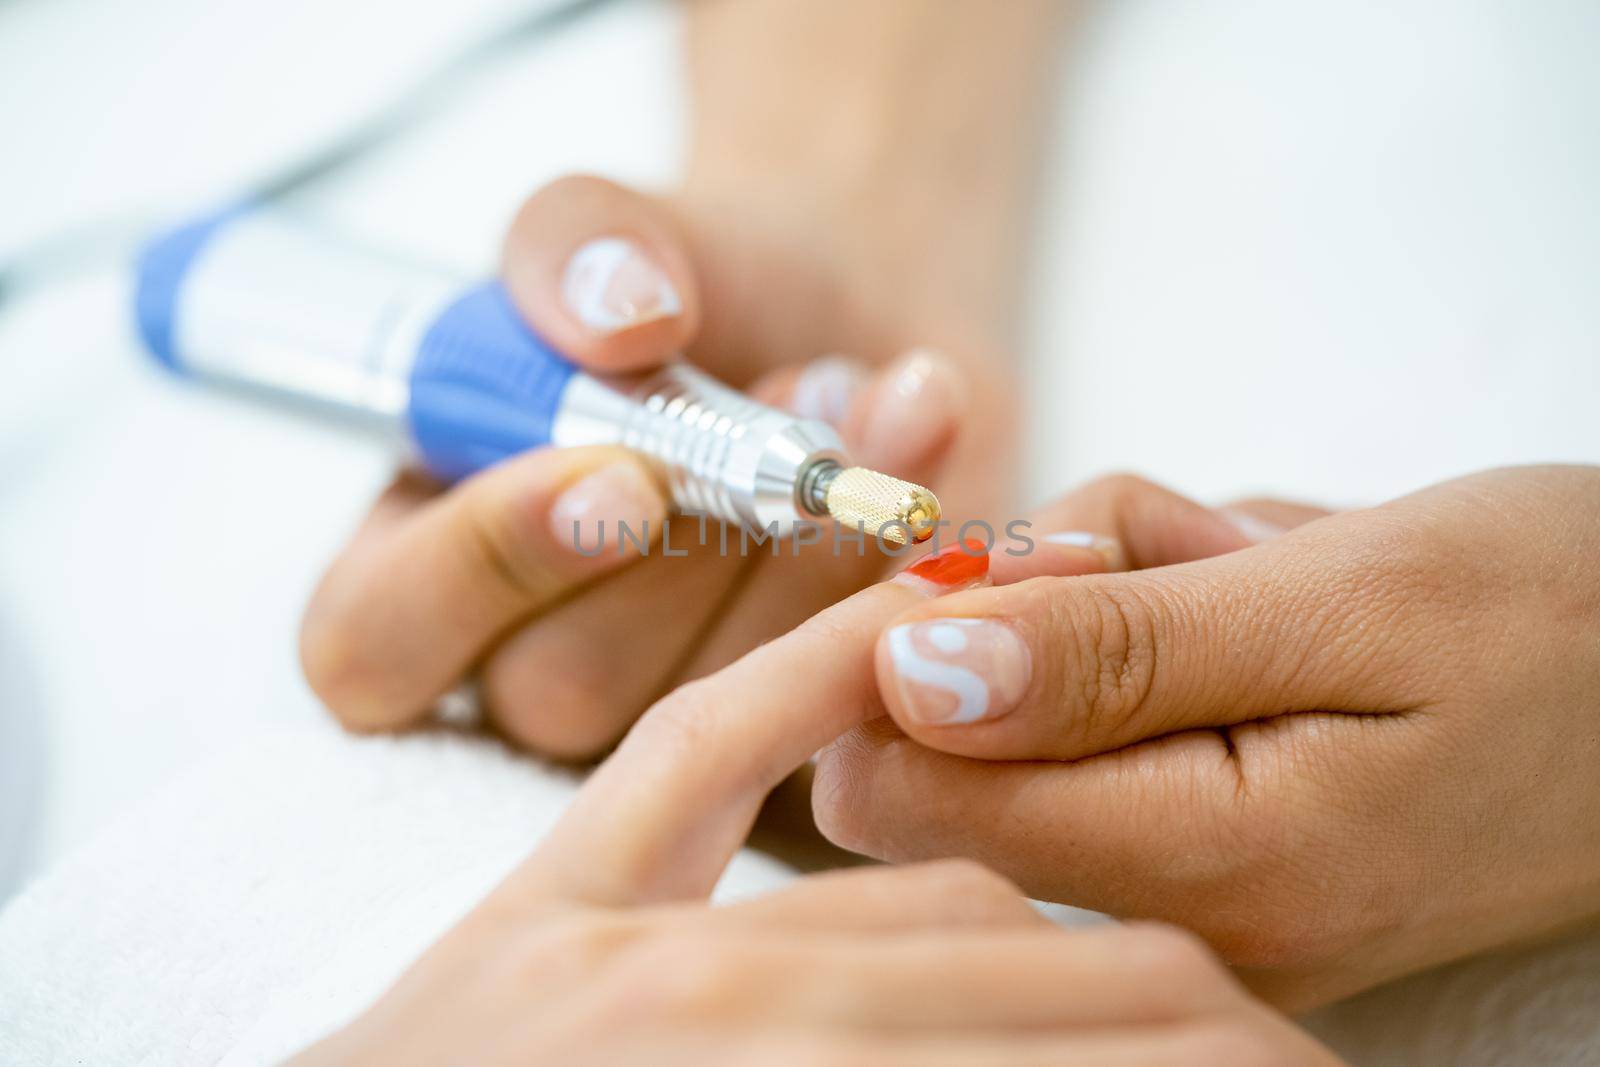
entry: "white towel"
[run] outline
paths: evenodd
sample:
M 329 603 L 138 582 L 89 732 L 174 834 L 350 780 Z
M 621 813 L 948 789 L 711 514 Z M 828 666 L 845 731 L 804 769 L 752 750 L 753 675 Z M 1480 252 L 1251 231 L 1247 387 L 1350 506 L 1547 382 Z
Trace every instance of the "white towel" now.
M 1358 1067 L 1589 1067 L 1600 1064 L 1600 932 L 1542 946 L 1480 957 L 1396 982 L 1322 1010 L 1302 1022 Z
M 491 741 L 443 732 L 388 738 L 352 738 L 329 726 L 273 734 L 228 753 L 129 812 L 0 912 L 0 1063 L 7 1065 L 251 1065 L 277 1062 L 344 1022 L 373 1000 L 421 950 L 470 908 L 547 830 L 577 787 L 572 774 L 511 754 Z M 1395 984 L 1317 1014 L 1313 1029 L 1358 1065 L 1600 1064 L 1600 939 L 1599 935 L 1544 948 L 1473 961 Z M 718 892 L 723 899 L 781 886 L 793 875 L 772 861 L 745 852 L 735 861 Z
M 0 1063 L 120 1065 L 266 1064 L 278 1062 L 345 1021 L 374 999 L 422 949 L 460 917 L 528 851 L 561 812 L 577 785 L 573 774 L 511 755 L 492 741 L 445 732 L 355 739 L 330 726 L 273 734 L 226 754 L 120 817 L 95 839 L 17 897 L 0 916 Z M 733 863 L 717 894 L 724 899 L 779 886 L 792 877 L 779 863 L 744 853 Z

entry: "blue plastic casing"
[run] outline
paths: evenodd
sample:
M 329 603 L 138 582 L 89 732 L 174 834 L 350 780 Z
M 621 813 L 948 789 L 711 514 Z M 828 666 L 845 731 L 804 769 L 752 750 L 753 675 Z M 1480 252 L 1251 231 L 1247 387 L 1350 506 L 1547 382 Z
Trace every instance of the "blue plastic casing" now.
M 463 290 L 427 328 L 417 346 L 409 373 L 409 406 L 403 418 L 425 465 L 438 478 L 452 482 L 519 452 L 550 443 L 552 426 L 564 389 L 577 370 L 538 337 L 521 321 L 502 286 L 492 281 Z M 134 308 L 138 331 L 152 355 L 172 371 L 188 373 L 173 332 L 186 284 L 211 239 L 251 209 L 249 205 L 237 205 L 211 214 L 155 238 L 141 250 L 136 269 Z M 297 298 L 270 291 L 262 294 L 265 302 Z M 320 254 L 314 243 L 305 254 Z
M 134 298 L 136 323 L 141 337 L 153 356 L 171 370 L 182 374 L 185 370 L 174 351 L 173 325 L 182 284 L 196 257 L 216 231 L 246 210 L 241 206 L 233 206 L 202 218 L 152 240 L 141 249 L 137 260 Z
M 409 430 L 429 471 L 445 481 L 455 481 L 514 454 L 550 443 L 552 425 L 564 391 L 577 369 L 530 330 L 518 316 L 501 284 L 490 282 L 471 289 L 448 307 L 423 335 L 410 378 Z

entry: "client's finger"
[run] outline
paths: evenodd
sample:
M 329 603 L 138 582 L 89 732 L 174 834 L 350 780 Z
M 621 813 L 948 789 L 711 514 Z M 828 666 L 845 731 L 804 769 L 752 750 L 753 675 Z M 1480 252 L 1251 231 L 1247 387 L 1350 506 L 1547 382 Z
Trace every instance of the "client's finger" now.
M 1328 508 L 1271 498 L 1250 498 L 1231 502 L 1219 510 L 1252 544 L 1270 540 L 1304 524 L 1334 514 Z
M 996 552 L 993 571 L 996 585 L 1004 585 L 1045 574 L 1063 575 L 1068 564 L 1082 563 L 1070 573 L 1091 573 L 1155 567 L 1213 556 L 1248 546 L 1251 542 L 1228 517 L 1145 479 L 1129 475 L 1115 475 L 1097 480 L 1050 503 L 1030 516 L 1024 542 L 1014 547 L 1009 543 Z
M 654 543 L 650 555 L 522 624 L 496 648 L 482 667 L 481 691 L 490 720 L 520 746 L 560 760 L 588 760 L 599 756 L 616 743 L 647 706 L 670 689 L 673 677 L 729 598 L 747 561 L 739 558 L 736 532 L 726 554 L 719 543 L 724 528 L 713 520 L 705 523 L 706 542 L 700 542 L 700 525 L 694 518 L 673 516 L 664 528 L 669 536 Z
M 1242 790 L 1239 769 L 1226 740 L 1214 731 L 1194 731 L 1145 742 L 1071 763 L 978 761 L 930 749 L 882 719 L 853 730 L 818 754 L 813 789 L 814 813 L 821 833 L 840 847 L 895 863 L 958 855 L 973 859 L 1016 881 L 1023 892 L 1123 916 L 1153 914 L 1188 925 L 1205 925 L 1213 899 L 1204 892 L 1213 882 L 1206 867 L 1172 860 L 1191 855 L 1196 839 L 1237 842 L 1238 862 L 1249 863 L 1260 848 L 1274 846 L 1263 817 L 1284 798 L 1277 791 L 1259 799 Z M 1004 813 L 1003 818 L 973 818 L 973 812 Z
M 670 209 L 665 204 L 597 177 L 571 176 L 546 185 L 526 202 L 511 225 L 503 251 L 502 273 L 513 302 L 535 331 L 578 364 L 599 372 L 639 369 L 664 361 L 684 349 L 696 332 L 699 310 L 698 290 L 682 237 Z
M 658 487 L 640 462 L 618 448 L 598 447 L 566 450 L 541 450 L 509 460 L 423 503 L 411 481 L 399 484 L 323 579 L 308 608 L 301 631 L 301 658 L 310 685 L 345 725 L 358 729 L 394 728 L 421 716 L 468 668 L 506 627 L 563 597 L 567 592 L 638 555 L 633 542 L 617 536 L 619 522 L 638 532 L 658 533 L 666 507 Z
M 1198 938 L 1172 927 L 1144 924 L 1124 927 L 1112 924 L 1070 931 L 1043 922 L 1028 925 L 941 930 L 853 931 L 712 928 L 694 935 L 710 939 L 727 980 L 722 1008 L 749 1022 L 784 1022 L 824 1032 L 837 1027 L 859 1032 L 946 1033 L 1143 1026 L 1155 1027 L 1239 1008 L 1240 987 Z
M 960 755 L 986 759 L 1073 760 L 1182 730 L 1222 728 L 1298 710 L 1365 713 L 1416 707 L 1425 699 L 1429 660 L 1428 628 L 1413 598 L 1376 596 L 1370 590 L 1400 589 L 1401 562 L 1387 550 L 1382 527 L 1336 517 L 1271 543 L 1217 557 L 1128 574 L 1036 579 L 916 607 L 887 629 L 879 647 L 879 682 L 896 723 L 924 745 Z M 1397 638 L 1374 642 L 1369 635 L 1379 618 Z
M 796 630 L 754 651 L 719 673 L 676 690 L 646 713 L 611 758 L 596 771 L 550 836 L 495 895 L 526 899 L 574 898 L 612 904 L 691 898 L 707 893 L 746 836 L 766 793 L 821 747 L 857 723 L 882 713 L 873 676 L 872 643 L 886 621 L 935 589 L 968 586 L 983 576 L 969 568 L 944 586 L 897 580 L 874 586 L 812 618 Z

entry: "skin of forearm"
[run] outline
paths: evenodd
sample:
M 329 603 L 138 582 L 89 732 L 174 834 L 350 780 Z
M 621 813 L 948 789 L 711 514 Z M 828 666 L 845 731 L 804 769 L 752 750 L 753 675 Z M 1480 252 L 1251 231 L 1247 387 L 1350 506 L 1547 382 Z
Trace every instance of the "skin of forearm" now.
M 987 358 L 1013 348 L 1019 283 L 1042 123 L 1066 24 L 1077 5 L 1065 0 L 688 0 L 686 32 L 692 116 L 688 185 L 703 195 L 767 203 L 832 244 L 858 290 L 897 302 L 899 317 L 920 322 L 928 339 L 952 348 L 983 351 Z

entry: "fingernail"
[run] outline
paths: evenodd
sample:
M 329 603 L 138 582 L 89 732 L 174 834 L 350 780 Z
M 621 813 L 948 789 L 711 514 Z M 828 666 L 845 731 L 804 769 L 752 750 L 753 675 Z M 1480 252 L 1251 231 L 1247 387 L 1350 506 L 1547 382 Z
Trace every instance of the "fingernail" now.
M 988 584 L 990 559 L 984 543 L 972 538 L 963 543 L 952 543 L 920 559 L 899 573 L 892 581 L 928 596 L 934 596 Z
M 890 470 L 905 470 L 924 462 L 954 432 L 961 404 L 961 374 L 947 358 L 924 349 L 908 354 L 885 371 L 886 379 L 879 387 L 861 434 L 864 462 Z
M 1249 513 L 1232 509 L 1223 509 L 1218 513 L 1238 530 L 1245 538 L 1253 543 L 1259 543 L 1277 538 L 1287 532 L 1287 528 L 1258 517 Z
M 1126 569 L 1124 551 L 1120 540 L 1086 531 L 1061 531 L 1044 535 L 1041 540 L 1049 544 L 1094 551 L 1101 555 L 1108 571 L 1118 571 Z
M 906 716 L 926 725 L 948 725 L 995 719 L 1011 711 L 1026 693 L 1031 677 L 1031 658 L 1028 648 L 1009 625 L 988 619 L 953 618 L 924 621 L 890 628 L 886 636 L 897 691 Z
M 549 514 L 550 529 L 559 544 L 584 556 L 619 555 L 618 548 L 623 541 L 622 529 L 624 525 L 640 540 L 649 541 L 650 531 L 663 520 L 665 509 L 660 495 L 645 473 L 633 463 L 616 462 L 588 474 L 564 490 L 552 504 Z
M 803 418 L 822 420 L 836 427 L 842 423 L 853 401 L 867 380 L 866 372 L 859 363 L 841 356 L 824 356 L 809 363 L 795 381 L 788 407 L 795 414 Z
M 600 237 L 585 243 L 573 253 L 566 266 L 562 282 L 562 295 L 568 309 L 581 323 L 600 334 L 611 334 L 652 321 L 677 315 L 683 310 L 679 296 L 665 272 L 631 242 L 619 237 Z

